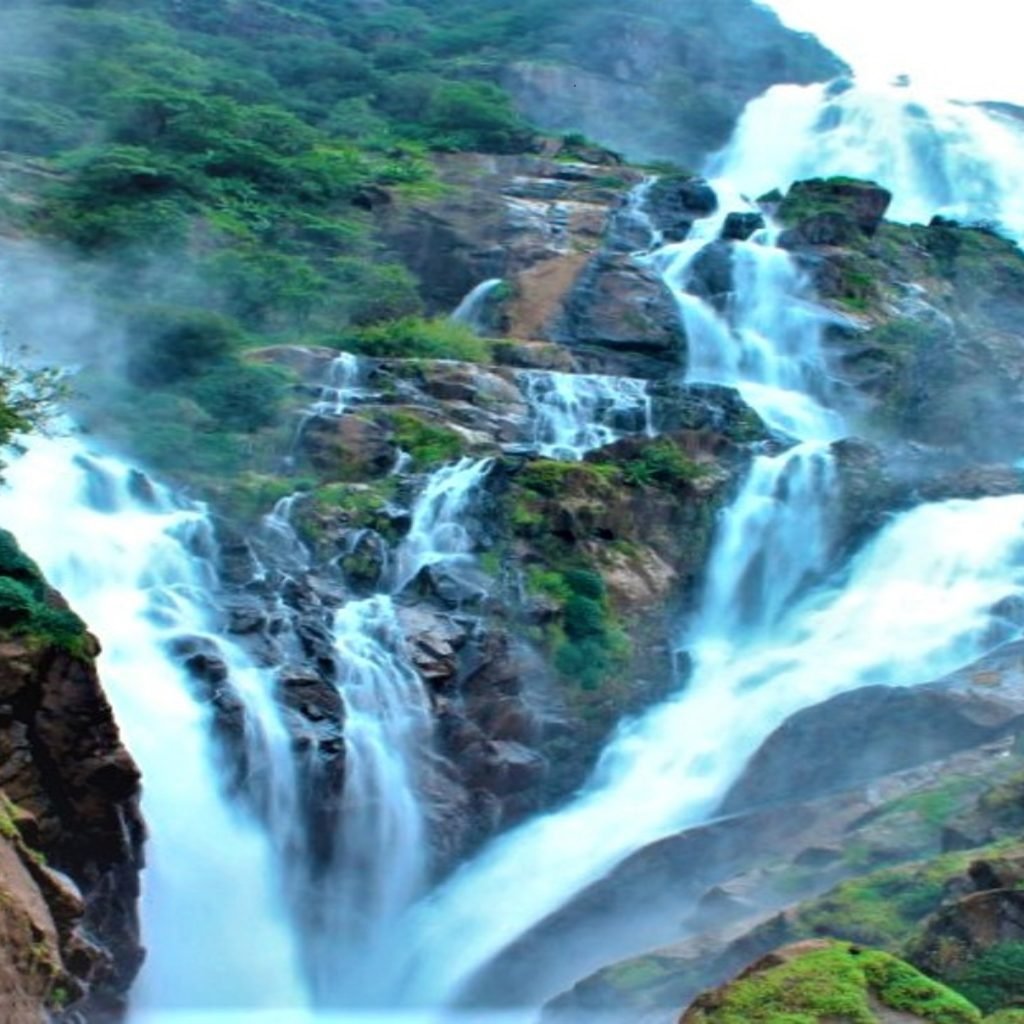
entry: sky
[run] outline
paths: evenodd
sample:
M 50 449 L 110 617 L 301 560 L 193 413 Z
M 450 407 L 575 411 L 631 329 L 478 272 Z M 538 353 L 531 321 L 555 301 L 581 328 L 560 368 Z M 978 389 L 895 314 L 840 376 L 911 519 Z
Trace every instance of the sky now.
M 761 0 L 793 28 L 812 32 L 856 70 L 861 78 L 892 78 L 901 73 L 909 73 L 916 84 L 949 98 L 1010 101 L 1024 105 L 1024 73 L 1021 69 L 1021 35 L 1024 30 L 1024 4 L 1019 0 Z

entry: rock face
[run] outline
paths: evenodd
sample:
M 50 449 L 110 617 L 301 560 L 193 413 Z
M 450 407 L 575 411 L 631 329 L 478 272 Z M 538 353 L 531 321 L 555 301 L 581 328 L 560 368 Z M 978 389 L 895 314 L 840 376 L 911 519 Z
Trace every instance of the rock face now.
M 15 1007 L 23 1020 L 41 1020 L 44 1006 L 54 1012 L 70 1004 L 97 1021 L 117 1019 L 127 990 L 142 961 L 136 907 L 144 830 L 138 810 L 139 772 L 122 745 L 93 663 L 97 644 L 70 615 L 59 596 L 45 586 L 35 567 L 3 536 L 4 579 L 29 589 L 39 602 L 63 617 L 61 632 L 46 632 L 53 619 L 33 610 L 31 619 L 5 609 L 0 645 L 0 791 L 4 804 L 0 819 L 0 885 L 8 899 L 0 900 L 6 962 L 2 965 Z M 64 632 L 63 623 L 77 623 L 78 632 Z
M 1024 643 L 1011 643 L 971 666 L 937 683 L 907 688 L 867 687 L 839 696 L 794 715 L 764 742 L 724 801 L 720 810 L 727 814 L 771 803 L 812 798 L 845 789 L 876 776 L 931 760 L 1015 732 L 1024 722 Z
M 745 103 L 775 83 L 823 81 L 843 73 L 843 65 L 809 36 L 801 36 L 783 28 L 774 14 L 745 0 L 693 0 L 669 7 L 648 0 L 614 13 L 581 9 L 557 43 L 528 60 L 506 67 L 502 81 L 528 118 L 544 130 L 558 133 L 579 132 L 638 161 L 667 159 L 692 168 L 724 142 Z

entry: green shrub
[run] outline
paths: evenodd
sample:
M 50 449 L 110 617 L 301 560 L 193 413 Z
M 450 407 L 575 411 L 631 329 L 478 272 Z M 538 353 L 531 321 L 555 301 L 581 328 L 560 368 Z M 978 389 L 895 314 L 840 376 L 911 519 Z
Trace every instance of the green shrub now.
M 192 377 L 220 362 L 240 343 L 241 333 L 237 325 L 225 317 L 202 310 L 167 307 L 149 307 L 137 311 L 129 318 L 128 327 L 130 350 L 127 363 L 127 372 L 131 382 L 142 385 L 166 385 L 187 377 Z
M 490 356 L 490 346 L 486 341 L 476 336 L 470 328 L 446 319 L 425 319 L 415 316 L 408 316 L 395 321 L 367 328 L 334 340 L 335 347 L 377 358 L 410 358 L 449 359 L 470 362 L 486 362 Z
M 28 587 L 24 584 L 8 577 L 0 577 L 0 627 L 8 627 L 26 622 L 31 617 L 36 605 L 36 601 Z
M 249 432 L 276 422 L 287 388 L 288 374 L 276 367 L 235 362 L 223 365 L 197 380 L 191 391 L 197 402 L 216 420 L 219 427 L 229 430 Z
M 664 439 L 656 441 L 645 448 L 640 455 L 625 462 L 622 467 L 622 479 L 632 486 L 654 486 L 670 489 L 680 488 L 706 474 L 706 469 L 688 457 L 671 441 Z

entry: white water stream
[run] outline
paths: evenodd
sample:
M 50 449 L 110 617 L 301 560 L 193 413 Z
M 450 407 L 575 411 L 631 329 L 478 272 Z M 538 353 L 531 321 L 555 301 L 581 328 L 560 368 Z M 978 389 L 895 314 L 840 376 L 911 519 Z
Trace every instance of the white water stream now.
M 991 607 L 1024 586 L 1024 496 L 921 506 L 896 518 L 841 571 L 828 572 L 830 507 L 835 485 L 828 442 L 844 435 L 842 416 L 834 410 L 819 345 L 826 314 L 814 304 L 809 285 L 769 228 L 731 246 L 731 292 L 721 310 L 689 291 L 696 257 L 717 238 L 728 211 L 751 207 L 737 195 L 752 188 L 743 171 L 773 165 L 767 156 L 807 142 L 808 156 L 794 173 L 867 173 L 910 193 L 896 214 L 916 218 L 923 211 L 991 216 L 1012 227 L 1020 194 L 1002 168 L 986 172 L 984 189 L 958 193 L 966 206 L 953 208 L 928 191 L 939 163 L 956 184 L 976 171 L 955 163 L 965 120 L 983 136 L 989 116 L 972 111 L 954 126 L 941 126 L 941 156 L 924 154 L 905 123 L 834 113 L 827 119 L 763 114 L 755 102 L 718 170 L 736 172 L 735 182 L 714 181 L 723 203 L 682 242 L 661 247 L 643 259 L 659 270 L 676 299 L 689 342 L 688 380 L 734 385 L 770 426 L 803 442 L 782 456 L 758 458 L 719 530 L 702 604 L 685 635 L 693 666 L 691 681 L 672 699 L 619 729 L 582 794 L 567 806 L 501 837 L 428 898 L 412 917 L 410 977 L 405 996 L 411 1003 L 451 1003 L 492 959 L 635 850 L 711 814 L 760 742 L 792 713 L 844 691 L 868 684 L 913 685 L 944 674 L 983 654 L 991 643 Z M 843 163 L 836 144 L 834 168 L 827 163 L 836 137 L 857 151 L 888 154 L 904 145 L 922 158 L 887 181 L 884 158 L 867 168 Z M 763 188 L 789 184 L 775 168 Z M 848 123 L 858 125 L 841 137 L 827 134 Z M 920 112 L 904 107 L 901 117 L 919 120 Z M 834 102 L 819 89 L 815 103 Z
M 534 426 L 533 449 L 543 457 L 573 461 L 580 461 L 587 452 L 610 444 L 629 434 L 654 437 L 653 410 L 648 381 L 633 378 L 586 374 L 574 374 L 551 371 L 525 370 L 518 375 L 519 382 L 530 407 Z

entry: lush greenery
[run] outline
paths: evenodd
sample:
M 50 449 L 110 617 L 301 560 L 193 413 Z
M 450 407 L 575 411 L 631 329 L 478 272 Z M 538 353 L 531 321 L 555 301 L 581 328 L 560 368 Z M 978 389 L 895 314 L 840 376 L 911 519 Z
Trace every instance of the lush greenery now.
M 77 655 L 85 654 L 89 646 L 83 622 L 61 603 L 59 598 L 49 589 L 36 564 L 23 553 L 10 533 L 0 529 L 0 636 L 23 636 L 40 643 L 55 645 Z
M 493 56 L 527 46 L 531 33 L 549 24 L 540 4 L 469 6 L 463 3 L 352 5 L 309 0 L 239 5 L 223 0 L 191 5 L 164 0 L 14 3 L 6 7 L 0 53 L 0 148 L 21 198 L 0 208 L 0 220 L 70 246 L 80 259 L 75 284 L 99 306 L 109 325 L 124 324 L 125 366 L 110 366 L 108 343 L 80 391 L 105 397 L 86 412 L 92 423 L 159 468 L 181 470 L 211 481 L 252 461 L 252 434 L 285 422 L 284 382 L 278 373 L 245 362 L 244 348 L 267 339 L 325 337 L 353 350 L 377 354 L 483 359 L 487 349 L 462 328 L 416 318 L 422 312 L 415 279 L 374 240 L 373 206 L 435 188 L 428 151 L 445 148 L 514 153 L 532 145 L 533 136 L 496 83 Z
M 992 946 L 946 979 L 951 984 L 968 999 L 987 1012 L 1020 1003 L 1024 995 L 1024 942 L 1004 942 Z
M 371 357 L 393 358 L 450 359 L 471 362 L 485 362 L 491 357 L 491 344 L 479 337 L 468 327 L 444 318 L 426 319 L 416 316 L 409 316 L 353 331 L 327 341 L 340 349 Z

